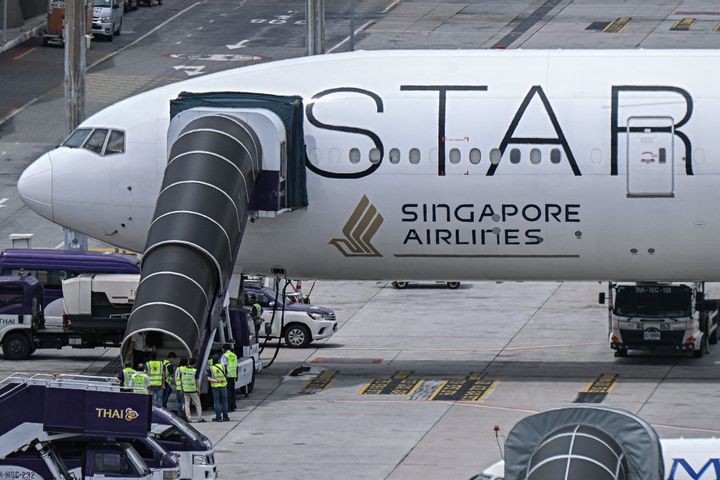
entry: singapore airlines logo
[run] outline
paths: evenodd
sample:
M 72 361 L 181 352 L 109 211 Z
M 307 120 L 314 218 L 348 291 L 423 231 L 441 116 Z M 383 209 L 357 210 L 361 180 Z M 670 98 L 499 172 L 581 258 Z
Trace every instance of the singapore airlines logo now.
M 342 232 L 345 238 L 338 238 L 332 239 L 329 243 L 333 245 L 346 257 L 382 257 L 378 250 L 371 244 L 371 240 L 376 233 L 383 222 L 383 217 L 371 203 L 364 195 L 344 226 Z

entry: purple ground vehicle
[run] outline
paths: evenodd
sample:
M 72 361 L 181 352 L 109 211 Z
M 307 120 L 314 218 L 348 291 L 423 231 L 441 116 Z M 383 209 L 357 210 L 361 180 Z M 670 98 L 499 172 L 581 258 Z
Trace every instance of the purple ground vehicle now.
M 99 377 L 40 374 L 36 375 L 14 374 L 0 382 L 0 408 L 14 414 L 0 416 L 0 473 L 5 478 L 90 479 L 104 477 L 150 480 L 154 478 L 177 478 L 179 471 L 175 457 L 162 450 L 157 459 L 161 473 L 155 477 L 131 442 L 146 448 L 152 412 L 149 395 L 121 392 L 117 380 Z M 77 415 L 68 415 L 73 410 Z M 73 447 L 78 453 L 72 454 Z

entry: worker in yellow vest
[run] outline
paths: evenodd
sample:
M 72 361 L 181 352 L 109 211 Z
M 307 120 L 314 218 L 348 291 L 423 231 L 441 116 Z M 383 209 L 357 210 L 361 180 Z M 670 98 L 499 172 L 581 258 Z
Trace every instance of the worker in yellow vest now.
M 146 362 L 145 370 L 150 380 L 150 392 L 152 396 L 152 401 L 154 406 L 162 408 L 162 397 L 163 391 L 166 381 L 165 372 L 161 361 L 157 360 L 155 353 L 149 353 L 148 355 L 150 359 Z
M 225 370 L 223 366 L 220 362 L 220 355 L 214 355 L 207 371 L 208 380 L 210 384 L 213 396 L 215 415 L 214 422 L 218 422 L 229 421 L 228 410 L 227 385 L 227 379 Z
M 238 366 L 237 355 L 232 350 L 230 344 L 225 344 L 223 347 L 223 354 L 220 362 L 225 366 L 227 377 L 228 411 L 232 412 L 236 410 L 235 384 L 238 374 Z
M 172 384 L 175 391 L 176 413 L 179 417 L 187 419 L 185 417 L 183 405 L 184 397 L 182 387 L 182 379 L 181 368 L 186 367 L 188 362 L 184 358 L 179 361 L 178 367 L 174 367 L 174 370 L 172 376 L 173 380 Z
M 131 377 L 130 384 L 134 393 L 149 394 L 150 379 L 148 375 L 144 372 L 145 365 L 141 363 L 138 365 L 138 369 Z
M 121 391 L 125 391 L 127 392 L 132 391 L 132 376 L 137 372 L 132 366 L 132 362 L 126 359 L 123 370 L 119 373 L 117 378 L 120 382 L 121 387 Z
M 167 404 L 174 387 L 174 376 L 179 360 L 175 352 L 169 352 L 166 359 L 162 361 L 166 382 L 163 389 L 162 400 L 162 404 L 163 408 L 167 409 Z
M 198 422 L 205 422 L 205 420 L 202 416 L 202 408 L 198 390 L 196 362 L 196 358 L 190 358 L 187 366 L 181 366 L 177 368 L 180 372 L 182 390 L 184 398 L 183 401 L 185 417 L 189 422 L 193 420 L 190 414 L 190 408 L 191 404 L 195 406 Z

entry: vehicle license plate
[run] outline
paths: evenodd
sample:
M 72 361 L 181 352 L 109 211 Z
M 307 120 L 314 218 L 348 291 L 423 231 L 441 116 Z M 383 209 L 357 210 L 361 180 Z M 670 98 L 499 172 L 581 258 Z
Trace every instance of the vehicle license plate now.
M 659 341 L 661 337 L 661 332 L 656 330 L 648 330 L 644 331 L 644 340 L 653 341 Z

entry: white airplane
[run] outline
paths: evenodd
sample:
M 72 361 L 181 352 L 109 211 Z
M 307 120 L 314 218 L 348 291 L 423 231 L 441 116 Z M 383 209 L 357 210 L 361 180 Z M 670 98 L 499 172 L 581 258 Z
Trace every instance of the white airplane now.
M 720 280 L 720 217 L 714 209 L 719 202 L 720 147 L 713 126 L 720 111 L 715 78 L 720 75 L 720 52 L 704 50 L 482 51 L 371 51 L 308 57 L 229 70 L 162 87 L 116 103 L 85 120 L 69 141 L 29 165 L 18 182 L 18 192 L 28 206 L 51 221 L 119 247 L 141 252 L 143 248 L 168 158 L 169 102 L 181 92 L 239 91 L 302 96 L 306 109 L 305 128 L 309 206 L 271 218 L 260 218 L 247 225 L 237 265 L 254 273 L 281 265 L 293 278 L 564 280 Z
M 674 439 L 661 439 L 665 474 L 665 480 L 715 480 L 720 479 L 720 438 L 694 438 L 690 439 L 680 438 Z M 487 468 L 482 473 L 475 476 L 472 480 L 504 480 L 504 461 L 501 460 Z

